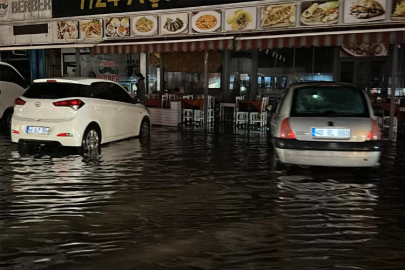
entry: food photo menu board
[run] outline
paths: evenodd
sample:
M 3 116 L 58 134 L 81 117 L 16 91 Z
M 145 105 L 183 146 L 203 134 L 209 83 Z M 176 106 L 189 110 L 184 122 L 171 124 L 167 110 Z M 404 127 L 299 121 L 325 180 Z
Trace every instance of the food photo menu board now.
M 278 5 L 271 5 L 265 6 L 261 8 L 262 15 L 261 20 L 261 24 L 262 28 L 279 27 L 290 27 L 296 25 L 296 4 L 282 4 Z
M 301 9 L 302 11 L 300 18 L 301 24 L 304 25 L 318 25 L 333 24 L 337 24 L 339 20 L 339 1 L 309 1 L 302 3 Z
M 161 15 L 160 20 L 160 33 L 164 35 L 166 35 L 185 34 L 189 32 L 189 27 L 188 21 L 189 23 L 189 17 L 188 13 L 178 13 L 174 14 Z
M 210 11 L 194 12 L 192 15 L 192 28 L 195 33 L 200 33 L 217 32 L 221 31 L 221 11 L 217 10 L 219 11 Z
M 405 0 L 393 0 L 392 5 L 392 11 L 393 11 L 391 19 L 394 21 L 405 21 Z
M 312 27 L 343 24 L 347 25 L 387 21 L 400 22 L 405 21 L 405 0 L 337 0 L 333 1 L 327 0 L 305 0 L 301 2 L 297 0 L 292 2 L 275 1 L 271 2 L 265 2 L 257 6 L 250 6 L 246 2 L 240 7 L 235 6 L 222 9 L 180 12 L 160 11 L 156 14 L 136 15 L 125 17 L 108 17 L 104 19 L 82 20 L 69 20 L 54 22 L 53 35 L 55 42 L 79 39 L 100 39 L 107 38 L 122 39 L 128 37 L 140 38 L 157 36 L 197 34 L 226 32 L 231 33 L 247 31 L 268 31 L 273 28 L 287 28 Z
M 225 25 L 224 27 L 225 31 L 237 31 L 252 30 L 256 29 L 257 13 L 257 8 L 253 7 L 249 7 L 245 8 L 227 9 L 225 12 L 225 19 L 226 17 Z
M 386 0 L 345 0 L 344 19 L 344 23 L 361 23 L 373 21 L 378 21 L 386 19 Z
M 116 17 L 114 18 L 110 18 L 105 21 L 105 36 L 108 37 L 123 37 L 130 36 L 130 21 L 129 17 Z
M 158 29 L 158 25 L 157 16 L 137 16 L 139 17 L 135 17 L 132 19 L 133 27 L 132 25 L 133 33 L 136 36 L 153 36 L 157 34 Z

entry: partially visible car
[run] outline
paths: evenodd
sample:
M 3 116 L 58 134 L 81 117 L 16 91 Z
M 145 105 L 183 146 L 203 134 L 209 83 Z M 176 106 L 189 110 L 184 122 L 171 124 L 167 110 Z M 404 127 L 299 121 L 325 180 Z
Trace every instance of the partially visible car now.
M 112 81 L 90 78 L 57 78 L 53 79 L 37 79 L 20 98 L 16 98 L 11 130 L 12 142 L 21 144 L 36 143 L 51 143 L 63 146 L 74 147 L 79 147 L 85 150 L 97 149 L 101 144 L 138 136 L 147 138 L 150 134 L 150 117 L 148 109 L 132 98 L 122 86 Z
M 271 120 L 271 130 L 273 143 L 277 160 L 284 164 L 308 166 L 347 167 L 357 167 L 361 168 L 374 167 L 378 164 L 381 153 L 381 138 L 380 129 L 374 115 L 370 101 L 366 93 L 354 85 L 343 83 L 311 82 L 292 84 L 285 92 Z
M 18 71 L 11 65 L 4 62 L 0 62 L 0 128 L 4 134 L 9 134 L 11 125 L 11 120 L 13 112 L 14 103 L 15 99 L 22 95 L 26 91 L 28 84 Z

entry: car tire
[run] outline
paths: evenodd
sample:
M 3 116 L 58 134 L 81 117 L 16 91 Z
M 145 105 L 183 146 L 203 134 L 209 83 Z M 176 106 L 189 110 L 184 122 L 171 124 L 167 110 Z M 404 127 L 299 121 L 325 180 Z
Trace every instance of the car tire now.
M 143 139 L 147 139 L 150 138 L 150 129 L 151 131 L 150 123 L 149 119 L 145 118 L 144 118 L 141 124 L 139 135 L 139 138 Z
M 99 127 L 95 124 L 90 124 L 86 129 L 83 135 L 82 141 L 82 145 L 80 150 L 84 153 L 87 153 L 98 152 L 99 149 L 101 144 L 101 132 Z
M 11 133 L 11 118 L 12 120 L 13 111 L 9 109 L 7 110 L 6 110 L 1 120 L 1 131 L 3 135 L 10 135 Z

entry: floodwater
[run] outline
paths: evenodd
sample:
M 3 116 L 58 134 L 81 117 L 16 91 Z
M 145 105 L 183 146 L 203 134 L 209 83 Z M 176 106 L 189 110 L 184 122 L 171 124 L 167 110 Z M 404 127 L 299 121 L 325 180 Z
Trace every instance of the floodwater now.
M 163 128 L 154 130 L 149 143 L 133 139 L 111 144 L 102 148 L 101 156 L 94 158 L 84 157 L 55 149 L 36 151 L 28 155 L 20 156 L 15 145 L 11 145 L 8 139 L 0 136 L 0 269 L 6 269 L 194 269 L 405 269 L 405 144 L 385 144 L 381 168 L 366 179 L 342 170 L 328 170 L 313 172 L 301 170 L 291 174 L 271 170 L 272 155 L 267 137 L 254 134 L 250 136 L 185 132 Z

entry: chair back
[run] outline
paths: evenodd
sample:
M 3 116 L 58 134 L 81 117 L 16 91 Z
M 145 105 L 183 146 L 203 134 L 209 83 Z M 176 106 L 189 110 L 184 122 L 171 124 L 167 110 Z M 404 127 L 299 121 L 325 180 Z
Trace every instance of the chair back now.
M 238 101 L 244 100 L 244 96 L 237 96 L 236 99 L 236 103 L 238 103 Z
M 162 97 L 162 107 L 163 109 L 165 103 L 167 106 L 168 99 L 168 94 L 163 94 Z
M 215 96 L 208 96 L 208 109 L 213 109 L 215 106 Z
M 175 101 L 176 99 L 176 95 L 174 94 L 169 94 L 169 101 Z
M 193 95 L 186 95 L 182 97 L 184 98 L 182 99 L 193 99 Z
M 264 112 L 266 111 L 266 108 L 269 103 L 269 97 L 264 97 L 262 98 L 261 111 Z

